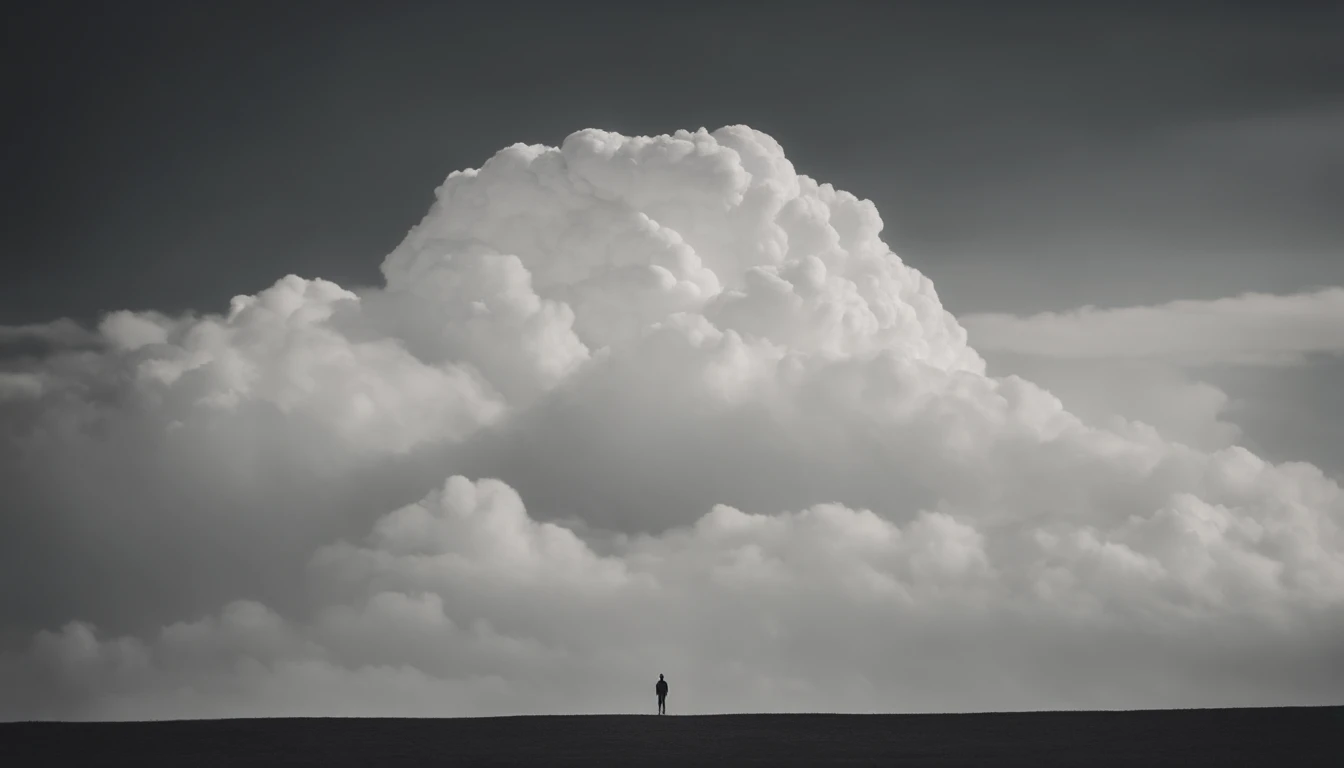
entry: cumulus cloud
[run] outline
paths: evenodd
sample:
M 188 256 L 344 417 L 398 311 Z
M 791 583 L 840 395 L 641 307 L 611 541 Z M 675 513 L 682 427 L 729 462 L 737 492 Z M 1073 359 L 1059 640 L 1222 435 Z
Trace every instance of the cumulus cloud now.
M 1239 422 L 1263 403 L 1235 399 L 1219 385 L 1180 366 L 1161 361 L 1114 359 L 1080 360 L 985 352 L 992 373 L 1019 375 L 1047 389 L 1062 400 L 1070 412 L 1088 423 L 1123 432 L 1131 420 L 1156 427 L 1165 438 L 1209 451 L 1242 444 L 1249 438 Z
M 741 126 L 648 138 L 581 130 L 558 147 L 516 145 L 444 181 L 427 216 L 382 263 L 386 286 L 360 291 L 291 276 L 215 315 L 111 314 L 76 343 L 49 344 L 3 361 L 0 478 L 14 492 L 0 541 L 5 592 L 0 713 L 8 717 L 159 717 L 294 714 L 465 714 L 647 710 L 647 681 L 667 673 L 677 711 L 998 709 L 1328 702 L 1344 692 L 1344 665 L 1335 642 L 1344 628 L 1344 493 L 1311 464 L 1270 464 L 1225 439 L 1193 445 L 1139 422 L 1082 420 L 1048 391 L 1018 376 L 992 377 L 928 279 L 887 249 L 873 205 L 796 173 L 772 138 Z
M 1024 317 L 1005 314 L 975 314 L 961 319 L 979 349 L 1058 358 L 1108 359 L 1160 359 L 1188 365 L 1230 364 L 1249 365 L 1286 365 L 1300 363 L 1314 355 L 1338 355 L 1344 351 L 1344 288 L 1334 287 L 1288 295 L 1248 293 L 1240 296 L 1213 300 L 1182 300 L 1160 305 L 1101 309 L 1089 306 L 1063 313 L 1046 312 Z

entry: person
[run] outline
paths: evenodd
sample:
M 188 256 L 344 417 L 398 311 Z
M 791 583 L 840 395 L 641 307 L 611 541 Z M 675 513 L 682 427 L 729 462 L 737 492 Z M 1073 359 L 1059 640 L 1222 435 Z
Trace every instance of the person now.
M 658 702 L 658 715 L 665 714 L 665 702 L 668 691 L 668 685 L 661 673 L 659 679 L 656 685 L 656 691 Z

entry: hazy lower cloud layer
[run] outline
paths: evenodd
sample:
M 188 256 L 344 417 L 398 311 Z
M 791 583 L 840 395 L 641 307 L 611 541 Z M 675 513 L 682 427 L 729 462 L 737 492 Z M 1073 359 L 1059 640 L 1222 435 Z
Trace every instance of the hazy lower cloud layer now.
M 1208 301 L 1185 300 L 1154 306 L 1101 309 L 1087 307 L 1064 313 L 1043 313 L 1027 317 L 1002 314 L 980 314 L 963 317 L 963 324 L 971 331 L 972 340 L 980 349 L 1059 358 L 1110 359 L 1156 359 L 1187 365 L 1216 364 L 1273 365 L 1299 364 L 1312 355 L 1338 355 L 1344 352 L 1344 288 L 1336 287 L 1292 295 L 1251 294 Z
M 557 148 L 516 145 L 443 183 L 428 215 L 383 262 L 386 286 L 362 291 L 290 276 L 214 315 L 113 312 L 95 330 L 59 323 L 0 332 L 0 480 L 2 484 L 0 717 L 135 718 L 302 714 L 431 715 L 652 711 L 652 680 L 667 674 L 672 712 L 764 710 L 893 711 L 1328 703 L 1344 695 L 1344 493 L 1312 464 L 1271 464 L 1221 440 L 1198 449 L 1137 421 L 1084 422 L 1048 392 L 1018 377 L 993 378 L 926 278 L 887 249 L 873 205 L 796 173 L 772 138 L 741 126 L 649 138 L 581 130 Z M 1083 317 L 1041 344 L 1078 350 L 1082 334 L 1113 350 L 1173 355 L 1208 343 L 1203 319 L 1173 334 L 1129 329 L 1124 314 Z M 1337 327 L 1296 316 L 1280 300 L 1338 308 L 1335 293 L 1288 299 L 1237 298 L 1320 331 L 1300 353 L 1338 347 Z

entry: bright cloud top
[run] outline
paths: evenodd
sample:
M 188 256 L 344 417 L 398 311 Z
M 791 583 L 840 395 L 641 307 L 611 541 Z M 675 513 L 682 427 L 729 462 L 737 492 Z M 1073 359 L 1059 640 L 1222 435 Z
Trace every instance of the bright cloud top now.
M 648 138 L 581 130 L 558 147 L 513 145 L 477 169 L 450 174 L 428 215 L 383 262 L 386 287 L 360 291 L 291 276 L 215 315 L 172 318 L 150 312 L 113 312 L 92 332 L 57 323 L 0 333 L 0 480 L 15 492 L 1 535 L 5 583 L 27 585 L 2 599 L 8 648 L 0 662 L 0 713 L 12 718 L 641 711 L 657 672 L 674 680 L 673 711 L 991 709 L 1331 702 L 1344 691 L 1337 640 L 1344 627 L 1344 493 L 1310 464 L 1269 465 L 1239 447 L 1198 451 L 1135 422 L 1099 429 L 1076 418 L 1053 395 L 1018 377 L 992 378 L 927 279 L 888 250 L 873 205 L 796 173 L 774 140 L 742 126 Z

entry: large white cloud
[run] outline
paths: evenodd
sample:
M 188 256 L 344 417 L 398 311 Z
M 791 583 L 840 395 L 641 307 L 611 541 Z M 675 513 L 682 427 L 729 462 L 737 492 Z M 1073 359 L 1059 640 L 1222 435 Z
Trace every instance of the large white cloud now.
M 0 715 L 110 718 L 242 714 L 449 714 L 645 710 L 649 678 L 666 672 L 679 711 L 958 709 L 1328 702 L 1344 692 L 1344 663 L 1335 647 L 1344 627 L 1344 493 L 1310 464 L 1271 465 L 1221 439 L 1195 448 L 1136 421 L 1094 426 L 1028 380 L 991 377 L 928 279 L 889 252 L 873 205 L 796 174 L 777 144 L 762 133 L 738 127 L 649 138 L 580 131 L 558 148 L 517 145 L 445 181 L 430 212 L 383 264 L 387 286 L 357 293 L 291 276 L 219 316 L 169 318 L 153 313 L 113 313 L 93 333 L 63 326 L 15 329 L 0 381 L 1 479 L 16 490 L 4 524 L 4 605 L 6 645 Z

